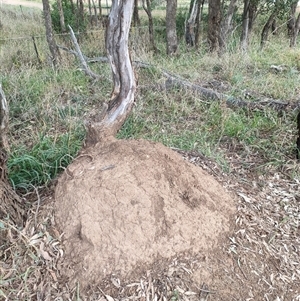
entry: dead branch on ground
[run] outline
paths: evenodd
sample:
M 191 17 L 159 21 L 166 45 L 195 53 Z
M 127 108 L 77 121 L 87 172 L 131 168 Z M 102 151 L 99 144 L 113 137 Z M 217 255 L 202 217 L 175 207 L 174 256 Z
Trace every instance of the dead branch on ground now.
M 82 53 L 78 43 L 75 35 L 71 26 L 69 25 L 68 24 L 69 31 L 70 29 L 70 35 L 74 46 L 76 50 L 71 52 L 75 55 L 76 55 L 80 62 L 86 75 L 87 75 L 96 80 L 100 78 L 100 76 L 93 72 L 89 67 Z

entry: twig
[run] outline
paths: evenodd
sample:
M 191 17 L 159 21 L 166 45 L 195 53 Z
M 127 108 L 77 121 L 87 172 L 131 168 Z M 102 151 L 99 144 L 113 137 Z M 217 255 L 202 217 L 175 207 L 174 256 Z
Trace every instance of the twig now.
M 101 77 L 92 71 L 90 69 L 82 53 L 78 43 L 75 35 L 71 26 L 69 24 L 68 27 L 70 31 L 70 35 L 76 51 L 76 55 L 80 61 L 83 68 L 83 71 L 89 76 L 96 80 L 100 78 Z
M 0 144 L 0 148 L 4 148 L 5 151 L 9 151 L 9 146 L 6 134 L 8 128 L 9 118 L 9 110 L 7 101 L 3 90 L 1 84 L 0 85 L 0 130 L 0 137 L 1 141 Z
M 37 226 L 37 217 L 40 205 L 40 196 L 37 188 L 35 187 L 34 187 L 37 197 L 37 207 L 36 209 L 34 218 L 35 222 L 35 226 Z
M 73 50 L 63 46 L 59 45 L 57 45 L 58 48 L 65 51 L 70 53 L 74 55 L 75 56 L 77 56 L 77 52 Z

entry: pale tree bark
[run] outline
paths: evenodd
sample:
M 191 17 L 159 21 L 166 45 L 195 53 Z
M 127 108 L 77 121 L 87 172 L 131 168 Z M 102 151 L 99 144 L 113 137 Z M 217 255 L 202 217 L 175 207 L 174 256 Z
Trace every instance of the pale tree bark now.
M 134 0 L 122 0 L 124 1 L 113 0 L 109 17 L 107 30 L 106 43 L 107 52 L 112 71 L 114 87 L 109 103 L 103 106 L 102 112 L 92 121 L 87 124 L 87 134 L 85 143 L 86 147 L 92 146 L 99 142 L 103 141 L 110 136 L 115 136 L 116 134 L 123 124 L 131 111 L 134 101 L 134 96 L 136 88 L 135 78 L 128 47 L 128 39 L 134 4 Z
M 205 0 L 199 0 L 198 2 L 198 6 L 196 20 L 195 37 L 195 44 L 197 48 L 199 44 L 200 30 L 200 23 L 202 18 L 203 8 Z
M 154 29 L 152 13 L 151 8 L 151 4 L 150 0 L 142 0 L 143 8 L 145 11 L 148 17 L 148 25 L 149 37 L 150 45 L 151 49 L 155 51 L 156 53 L 157 49 L 155 44 L 154 33 Z
M 178 46 L 177 36 L 176 25 L 176 20 L 177 4 L 177 0 L 167 0 L 166 15 L 166 24 L 167 44 L 167 54 L 170 55 L 176 54 Z
M 50 10 L 49 0 L 42 0 L 43 2 L 43 12 L 44 16 L 46 33 L 46 37 L 48 45 L 51 55 L 51 60 L 55 68 L 56 65 L 57 67 L 58 61 L 58 50 L 54 37 L 52 27 L 52 23 L 51 19 Z
M 57 0 L 57 5 L 60 19 L 60 23 L 61 31 L 64 32 L 66 31 L 65 22 L 63 9 L 61 0 Z
M 240 40 L 241 44 L 241 48 L 243 51 L 247 51 L 250 37 L 256 17 L 257 17 L 258 5 L 259 0 L 244 0 L 244 4 L 242 22 L 242 31 Z
M 221 18 L 221 1 L 219 0 L 209 0 L 208 15 L 208 38 L 209 48 L 211 52 L 218 51 L 219 49 L 220 26 Z
M 70 34 L 73 44 L 75 48 L 75 54 L 79 60 L 86 75 L 90 76 L 93 79 L 97 80 L 101 77 L 100 76 L 96 74 L 91 70 L 90 69 L 82 53 L 80 48 L 73 30 L 70 25 L 68 25 L 69 31 L 70 29 Z
M 195 33 L 196 25 L 196 19 L 198 14 L 199 6 L 198 4 L 200 0 L 191 0 L 190 5 L 189 14 L 185 24 L 185 40 L 187 45 L 192 47 L 195 46 L 196 36 L 196 31 Z
M 219 41 L 220 47 L 222 50 L 226 48 L 228 40 L 228 38 L 232 31 L 232 20 L 237 7 L 237 4 L 238 0 L 231 0 L 230 2 L 225 16 L 221 22 L 220 39 Z
M 294 25 L 293 31 L 291 36 L 290 43 L 290 47 L 296 47 L 297 38 L 299 34 L 300 26 L 300 13 L 299 13 L 296 21 Z
M 9 184 L 7 174 L 7 155 L 9 148 L 8 142 L 7 135 L 9 120 L 9 112 L 8 105 L 3 89 L 0 84 L 0 219 L 7 219 L 16 225 L 22 226 L 24 221 L 25 215 L 24 205 L 22 201 Z

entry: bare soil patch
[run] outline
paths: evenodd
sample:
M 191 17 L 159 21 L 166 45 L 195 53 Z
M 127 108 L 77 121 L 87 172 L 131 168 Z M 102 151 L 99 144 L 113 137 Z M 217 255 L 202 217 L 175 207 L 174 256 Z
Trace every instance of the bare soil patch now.
M 113 139 L 104 145 L 99 145 L 82 153 L 68 168 L 59 180 L 55 193 L 56 221 L 64 236 L 65 253 L 63 275 L 67 277 L 73 286 L 78 280 L 82 289 L 86 290 L 94 287 L 113 275 L 123 282 L 142 278 L 150 270 L 153 278 L 163 274 L 176 262 L 193 262 L 193 281 L 199 285 L 203 282 L 210 284 L 214 282 L 213 275 L 216 271 L 211 269 L 211 260 L 219 260 L 223 245 L 232 229 L 231 223 L 235 208 L 234 198 L 211 176 L 201 169 L 185 161 L 176 153 L 160 144 L 140 140 L 136 141 L 132 140 L 125 141 Z M 229 257 L 225 255 L 221 257 L 224 265 Z

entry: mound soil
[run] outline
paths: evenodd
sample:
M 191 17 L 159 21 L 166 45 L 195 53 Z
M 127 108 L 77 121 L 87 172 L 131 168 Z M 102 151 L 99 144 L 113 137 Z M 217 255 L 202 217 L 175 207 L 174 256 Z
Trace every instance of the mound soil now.
M 79 282 L 81 288 L 86 288 L 113 274 L 123 278 L 144 273 L 153 263 L 182 255 L 191 257 L 199 255 L 203 258 L 219 251 L 230 229 L 232 215 L 235 211 L 234 200 L 215 179 L 199 167 L 192 165 L 176 153 L 163 145 L 142 140 L 119 140 L 111 139 L 105 143 L 86 150 L 77 157 L 59 179 L 55 194 L 55 217 L 59 228 L 64 234 L 65 257 L 64 262 L 68 268 L 61 271 L 72 283 Z M 199 282 L 209 277 L 209 271 L 202 269 L 196 272 Z

